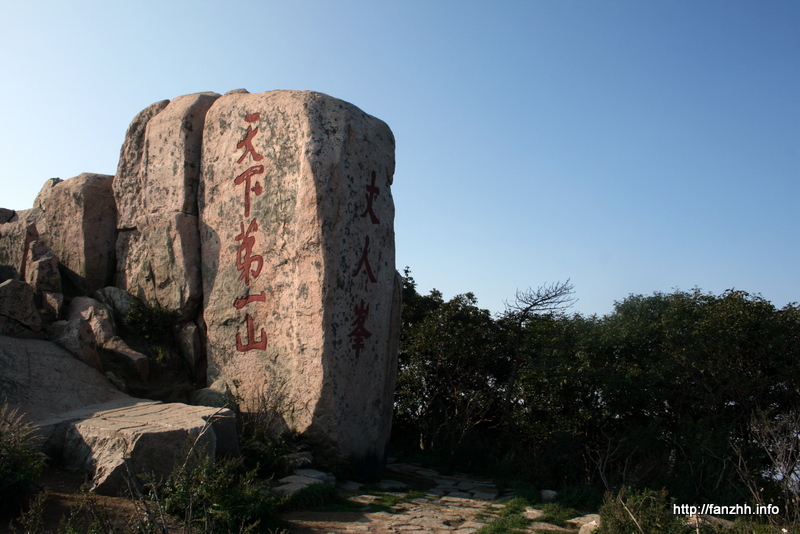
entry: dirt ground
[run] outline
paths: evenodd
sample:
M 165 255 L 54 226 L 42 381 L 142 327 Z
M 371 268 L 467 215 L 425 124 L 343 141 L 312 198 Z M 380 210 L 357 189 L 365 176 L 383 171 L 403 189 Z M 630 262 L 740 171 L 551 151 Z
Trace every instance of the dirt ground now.
M 62 519 L 68 517 L 71 509 L 78 506 L 83 498 L 81 488 L 86 482 L 85 475 L 71 472 L 58 468 L 48 468 L 36 483 L 49 493 L 45 506 L 44 517 L 44 532 L 57 532 Z M 98 504 L 97 508 L 107 510 L 110 518 L 114 525 L 123 526 L 137 513 L 130 499 L 111 497 L 91 494 L 91 498 Z M 8 534 L 12 532 L 7 522 L 3 522 L 0 526 L 0 534 Z

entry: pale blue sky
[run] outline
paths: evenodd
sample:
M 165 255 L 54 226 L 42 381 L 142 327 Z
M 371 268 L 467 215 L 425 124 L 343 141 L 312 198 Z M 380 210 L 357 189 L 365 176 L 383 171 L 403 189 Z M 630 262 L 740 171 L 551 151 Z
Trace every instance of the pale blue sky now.
M 397 140 L 395 187 L 397 267 L 409 266 L 423 293 L 437 287 L 447 298 L 472 290 L 482 306 L 498 312 L 517 289 L 571 278 L 579 299 L 574 311 L 604 314 L 628 294 L 698 287 L 717 293 L 733 287 L 760 294 L 780 306 L 800 299 L 800 1 L 394 1 L 95 1 L 45 2 L 0 0 L 0 207 L 28 209 L 45 179 L 94 172 L 114 174 L 124 132 L 134 115 L 152 102 L 200 91 L 310 89 L 346 100 L 389 123 Z

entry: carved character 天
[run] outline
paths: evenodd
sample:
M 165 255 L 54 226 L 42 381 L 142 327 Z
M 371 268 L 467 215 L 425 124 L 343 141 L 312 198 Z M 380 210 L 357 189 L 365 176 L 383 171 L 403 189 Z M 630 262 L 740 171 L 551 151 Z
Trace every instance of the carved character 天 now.
M 236 163 L 242 163 L 247 155 L 249 153 L 251 153 L 254 161 L 260 161 L 263 159 L 263 155 L 257 153 L 252 143 L 254 138 L 259 132 L 258 128 L 255 129 L 248 125 L 245 138 L 237 143 L 236 148 L 240 149 L 244 148 L 244 151 Z M 246 122 L 252 123 L 259 119 L 260 115 L 258 112 L 253 114 L 250 114 L 245 117 Z

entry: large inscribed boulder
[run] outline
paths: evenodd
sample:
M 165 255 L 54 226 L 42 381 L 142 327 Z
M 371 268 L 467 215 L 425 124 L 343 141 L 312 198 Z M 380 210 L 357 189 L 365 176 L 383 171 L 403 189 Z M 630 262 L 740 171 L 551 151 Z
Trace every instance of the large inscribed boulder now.
M 206 333 L 209 382 L 223 378 L 253 408 L 267 389 L 287 391 L 292 409 L 284 415 L 295 430 L 312 432 L 330 439 L 368 475 L 382 467 L 391 424 L 400 313 L 400 290 L 396 273 L 393 230 L 394 208 L 390 189 L 394 171 L 394 137 L 386 124 L 348 103 L 315 92 L 277 91 L 258 94 L 236 93 L 219 97 L 206 114 L 199 199 L 202 249 L 203 313 Z
M 203 127 L 207 110 L 219 95 L 215 93 L 198 93 L 175 98 L 167 104 L 155 103 L 141 112 L 130 126 L 122 149 L 114 190 L 120 214 L 117 223 L 120 234 L 117 246 L 118 265 L 116 278 L 117 286 L 137 296 L 152 306 L 164 307 L 179 312 L 181 319 L 192 319 L 196 315 L 201 299 L 197 197 Z

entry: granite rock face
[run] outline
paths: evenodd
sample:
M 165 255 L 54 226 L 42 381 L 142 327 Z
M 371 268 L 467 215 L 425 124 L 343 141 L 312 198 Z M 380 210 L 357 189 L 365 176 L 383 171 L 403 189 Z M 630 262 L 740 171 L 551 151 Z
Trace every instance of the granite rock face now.
M 51 342 L 40 340 L 22 339 L 0 336 L 0 403 L 5 401 L 24 412 L 32 420 L 46 419 L 55 415 L 89 405 L 101 403 L 126 397 L 112 386 L 104 376 L 76 358 L 73 354 Z
M 42 219 L 43 213 L 40 208 L 14 212 L 4 223 L 0 223 L 0 281 L 9 280 L 24 280 L 26 263 L 30 244 L 39 238 L 37 224 Z
M 122 151 L 114 186 L 115 197 L 120 214 L 117 223 L 120 234 L 116 249 L 118 257 L 116 282 L 118 286 L 153 306 L 159 306 L 178 312 L 183 320 L 195 318 L 202 298 L 199 266 L 200 248 L 197 214 L 197 195 L 203 128 L 207 110 L 220 95 L 213 93 L 199 93 L 179 97 L 166 104 L 156 103 L 143 110 L 131 124 Z
M 0 333 L 23 337 L 48 336 L 100 371 L 97 347 L 132 359 L 143 383 L 158 379 L 162 370 L 120 338 L 133 332 L 116 329 L 138 298 L 148 306 L 168 309 L 177 347 L 197 388 L 214 382 L 216 389 L 243 399 L 245 410 L 273 411 L 280 427 L 321 436 L 355 461 L 363 477 L 382 469 L 391 423 L 399 335 L 401 283 L 395 269 L 392 186 L 394 170 L 394 137 L 386 124 L 346 102 L 315 92 L 278 91 L 256 94 L 239 89 L 225 94 L 197 93 L 155 103 L 138 114 L 128 128 L 115 177 L 85 173 L 67 180 L 49 179 L 28 211 L 0 210 L 0 282 L 12 284 L 0 289 L 15 294 L 0 302 Z M 125 389 L 113 372 L 108 379 Z
M 50 180 L 37 200 L 43 212 L 41 223 L 37 225 L 39 239 L 57 256 L 61 271 L 62 284 L 68 284 L 64 291 L 75 295 L 88 294 L 110 284 L 115 271 L 116 211 L 112 190 L 112 176 L 88 173 L 84 173 L 76 177 L 57 182 Z
M 238 394 L 255 406 L 264 389 L 283 384 L 290 393 L 290 427 L 330 438 L 367 471 L 382 465 L 390 429 L 399 332 L 400 290 L 395 269 L 393 224 L 394 208 L 390 191 L 394 170 L 394 138 L 387 125 L 348 103 L 314 92 L 278 91 L 258 94 L 234 93 L 219 98 L 206 115 L 199 197 L 205 322 L 209 379 L 240 383 Z
M 33 288 L 26 283 L 16 280 L 7 280 L 0 284 L 0 335 L 19 337 L 39 337 L 42 326 L 42 322 L 35 305 L 35 294 Z
M 32 421 L 42 437 L 43 451 L 69 468 L 82 471 L 92 476 L 94 488 L 97 492 L 113 494 L 124 487 L 129 466 L 133 474 L 167 476 L 184 456 L 193 442 L 197 450 L 212 455 L 217 453 L 238 454 L 234 415 L 230 410 L 187 405 L 178 403 L 168 404 L 132 398 L 117 390 L 107 378 L 55 344 L 47 341 L 9 338 L 0 335 L 0 403 L 7 402 Z
M 25 271 L 26 282 L 33 287 L 36 293 L 40 295 L 45 292 L 54 293 L 61 293 L 61 279 L 58 267 L 58 259 L 55 255 L 45 244 L 40 241 L 34 241 L 29 244 L 28 254 L 26 258 Z
M 46 433 L 51 443 L 58 442 L 62 460 L 66 468 L 93 474 L 93 490 L 99 493 L 114 495 L 127 488 L 129 474 L 167 477 L 179 463 L 183 462 L 190 451 L 214 457 L 216 453 L 238 453 L 235 438 L 235 415 L 228 409 L 219 409 L 175 403 L 167 404 L 130 399 L 126 402 L 114 402 L 82 409 L 62 414 L 55 420 L 39 422 L 40 426 L 48 427 Z

